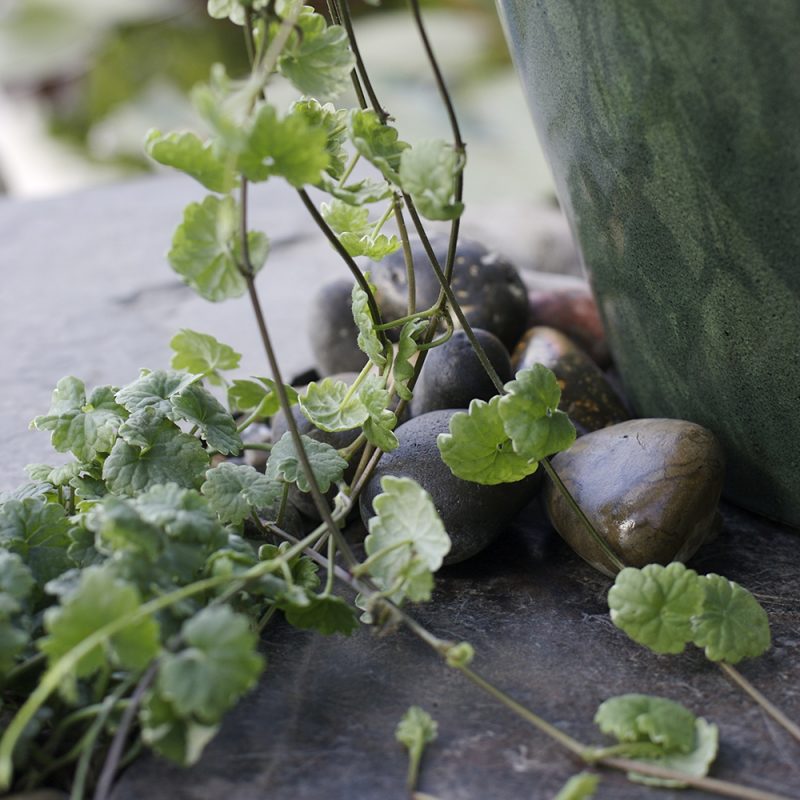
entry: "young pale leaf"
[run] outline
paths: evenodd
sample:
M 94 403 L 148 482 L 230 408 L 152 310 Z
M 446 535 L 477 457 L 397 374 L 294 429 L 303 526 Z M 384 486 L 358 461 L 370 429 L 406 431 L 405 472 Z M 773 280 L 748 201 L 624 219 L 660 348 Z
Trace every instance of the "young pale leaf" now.
M 48 609 L 43 620 L 48 635 L 40 640 L 39 647 L 46 655 L 51 666 L 99 629 L 136 611 L 142 602 L 135 586 L 117 579 L 107 568 L 89 567 L 83 571 L 77 588 L 65 598 L 61 606 Z M 93 648 L 80 659 L 69 679 L 61 686 L 66 698 L 74 698 L 76 679 L 89 676 L 106 664 L 136 671 L 144 669 L 160 650 L 159 625 L 153 618 L 147 618 L 128 625 Z
M 619 572 L 608 596 L 611 618 L 615 625 L 623 630 L 630 638 L 658 653 L 679 653 L 683 651 L 687 642 L 692 640 L 691 618 L 701 613 L 704 593 L 696 572 L 687 568 L 677 561 L 665 567 L 651 563 L 641 569 L 628 567 Z
M 369 534 L 365 540 L 365 549 L 368 557 L 369 573 L 383 590 L 391 591 L 391 598 L 397 603 L 405 597 L 417 601 L 429 599 L 433 584 L 432 573 L 439 569 L 445 555 L 449 552 L 451 543 L 429 494 L 412 479 L 386 476 L 381 479 L 382 493 L 375 497 L 373 504 L 376 515 L 369 520 Z
M 415 337 L 426 327 L 427 323 L 425 319 L 415 319 L 404 324 L 400 333 L 395 360 L 393 364 L 393 376 L 395 383 L 395 390 L 401 399 L 408 401 L 412 400 L 412 393 L 407 386 L 414 373 L 414 366 L 410 360 L 418 353 L 418 345 Z
M 252 79 L 234 80 L 227 75 L 224 65 L 218 63 L 212 65 L 209 83 L 195 86 L 191 92 L 191 100 L 198 114 L 213 133 L 215 150 L 239 153 L 246 146 L 248 125 L 251 115 L 253 102 L 259 89 Z
M 115 401 L 115 388 L 108 386 L 97 387 L 87 399 L 83 382 L 73 377 L 65 377 L 59 381 L 52 395 L 51 408 L 48 415 L 37 416 L 30 425 L 39 430 L 52 430 L 52 446 L 59 452 L 71 451 L 79 461 L 88 462 L 94 460 L 98 455 L 109 453 L 117 435 L 118 428 L 127 416 L 127 411 Z
M 231 407 L 241 411 L 258 409 L 259 416 L 270 417 L 280 409 L 280 403 L 274 381 L 267 378 L 257 377 L 253 380 L 235 379 L 228 391 L 228 400 Z M 285 384 L 284 388 L 287 394 L 290 405 L 295 405 L 298 401 L 298 392 L 292 387 Z
M 397 423 L 397 418 L 395 414 L 387 409 L 381 411 L 379 416 L 372 416 L 366 420 L 363 426 L 363 431 L 369 443 L 377 447 L 384 452 L 390 452 L 396 449 L 399 445 L 399 441 L 393 431 Z
M 282 493 L 282 483 L 270 480 L 251 466 L 224 462 L 206 472 L 206 479 L 201 488 L 202 493 L 208 500 L 210 506 L 223 523 L 239 524 L 247 517 L 257 510 L 271 507 L 279 501 Z
M 704 594 L 702 612 L 692 618 L 692 640 L 698 647 L 705 648 L 706 657 L 713 661 L 726 661 L 734 665 L 743 659 L 759 656 L 770 647 L 771 639 L 769 624 L 766 612 L 750 592 L 740 585 L 716 574 L 709 574 L 698 579 Z
M 358 622 L 353 608 L 338 596 L 314 596 L 308 605 L 304 606 L 288 605 L 284 607 L 284 613 L 288 622 L 294 627 L 302 629 L 313 629 L 325 635 L 331 635 L 337 633 L 348 635 L 352 634 L 358 627 Z
M 416 775 L 420 759 L 425 746 L 435 740 L 438 734 L 438 724 L 429 713 L 420 707 L 415 705 L 408 708 L 395 729 L 395 739 L 407 748 L 412 765 L 410 774 Z
M 535 472 L 539 462 L 521 457 L 514 450 L 511 440 L 507 435 L 498 410 L 502 399 L 497 395 L 487 403 L 477 399 L 471 401 L 468 412 L 458 412 L 450 418 L 448 434 L 438 434 L 437 443 L 442 459 L 456 477 L 484 485 L 515 482 Z
M 409 144 L 399 139 L 397 130 L 392 126 L 381 123 L 380 118 L 373 110 L 353 110 L 349 118 L 350 137 L 358 152 L 380 170 L 386 179 L 397 186 L 401 185 L 399 173 L 402 153 L 409 148 Z
M 116 393 L 116 400 L 132 414 L 147 408 L 152 410 L 159 416 L 168 417 L 172 414 L 174 397 L 199 380 L 197 375 L 187 375 L 179 372 L 159 370 L 153 371 L 142 369 L 140 373 L 140 377 Z
M 364 234 L 370 232 L 371 226 L 369 220 L 369 210 L 364 207 L 353 206 L 339 200 L 335 199 L 330 203 L 321 203 L 320 212 L 323 218 L 332 230 L 337 234 L 341 234 L 345 232 L 351 232 L 355 234 Z
M 269 480 L 281 480 L 291 483 L 296 483 L 301 492 L 309 492 L 310 488 L 295 448 L 291 433 L 287 432 L 272 448 L 265 473 Z M 348 462 L 331 446 L 315 440 L 302 434 L 301 440 L 311 465 L 312 471 L 320 489 L 324 493 L 329 489 L 331 484 L 340 481 Z
M 369 305 L 368 295 L 359 285 L 354 284 L 351 296 L 351 305 L 353 317 L 359 332 L 357 339 L 358 346 L 376 366 L 381 367 L 385 365 L 386 359 L 381 341 L 375 328 L 376 322 L 373 318 Z M 374 288 L 370 283 L 370 287 L 374 294 Z M 369 282 L 369 275 L 365 276 Z
M 508 394 L 502 397 L 499 406 L 499 412 L 506 433 L 512 441 L 514 451 L 527 460 L 539 461 L 547 456 L 568 448 L 576 437 L 575 429 L 566 414 L 558 409 L 561 391 L 556 378 L 552 371 L 540 364 L 535 364 L 532 368 L 523 370 L 517 374 L 516 379 L 504 385 Z
M 224 455 L 236 455 L 241 451 L 242 441 L 237 429 L 236 423 L 231 415 L 211 393 L 199 384 L 193 384 L 172 397 L 172 418 L 185 420 L 197 427 L 201 435 L 211 448 Z
M 217 19 L 223 19 L 227 18 L 236 25 L 244 26 L 245 20 L 245 6 L 257 11 L 267 6 L 268 0 L 208 0 L 207 5 L 207 11 L 210 17 Z
M 312 98 L 306 98 L 295 103 L 292 107 L 292 111 L 304 119 L 309 128 L 325 130 L 326 138 L 326 149 L 329 159 L 325 172 L 337 181 L 345 172 L 347 161 L 347 152 L 344 146 L 347 138 L 347 109 L 336 110 L 332 104 L 321 104 Z
M 597 789 L 599 782 L 599 776 L 585 771 L 571 777 L 552 800 L 590 800 L 594 795 Z
M 403 151 L 400 158 L 399 177 L 404 191 L 410 195 L 421 215 L 432 220 L 450 220 L 458 218 L 463 212 L 465 204 L 455 201 L 455 192 L 456 178 L 463 168 L 465 160 L 457 154 L 453 146 L 441 140 L 425 140 Z
M 249 136 L 247 146 L 240 155 L 238 165 L 243 174 L 251 181 L 263 181 L 274 175 L 281 176 L 297 189 L 307 184 L 316 184 L 321 181 L 323 172 L 328 167 L 329 155 L 326 149 L 327 137 L 325 129 L 311 127 L 307 118 L 301 111 L 291 111 L 282 119 L 278 117 L 276 109 L 270 105 L 263 105 L 259 110 Z
M 169 702 L 163 698 L 155 691 L 151 690 L 146 696 L 139 713 L 139 719 L 141 726 L 141 736 L 144 743 L 158 754 L 182 766 L 191 766 L 199 760 L 205 747 L 214 737 L 219 729 L 219 725 L 206 725 L 180 715 Z
M 649 741 L 662 747 L 665 752 L 690 753 L 695 747 L 695 727 L 696 719 L 693 713 L 678 703 L 664 698 L 638 694 L 627 694 L 607 700 L 598 707 L 594 720 L 603 733 L 615 736 L 621 742 L 636 742 Z
M 224 383 L 220 371 L 238 369 L 241 355 L 229 346 L 220 342 L 212 336 L 189 329 L 183 329 L 171 339 L 170 346 L 174 352 L 171 362 L 172 369 L 183 370 L 193 375 L 200 375 L 217 385 Z
M 245 294 L 247 283 L 241 271 L 245 266 L 242 258 L 237 205 L 231 197 L 221 198 L 211 195 L 201 203 L 192 203 L 185 208 L 183 221 L 175 232 L 168 258 L 172 267 L 184 281 L 206 299 L 217 302 Z M 264 266 L 270 246 L 266 236 L 258 232 L 249 232 L 248 237 L 249 263 L 255 274 Z
M 704 718 L 697 718 L 695 725 L 695 744 L 690 753 L 673 752 L 667 753 L 657 758 L 637 758 L 638 761 L 696 777 L 702 777 L 706 776 L 718 752 L 718 729 L 716 725 L 709 723 Z M 644 784 L 668 788 L 686 788 L 686 784 L 679 781 L 653 777 L 630 771 L 627 776 L 630 780 Z
M 350 387 L 347 383 L 326 378 L 319 383 L 313 382 L 309 384 L 304 395 L 299 398 L 300 406 L 305 416 L 318 428 L 327 432 L 351 430 L 362 425 L 369 416 L 369 412 L 358 393 L 350 391 Z
M 470 665 L 474 658 L 474 649 L 469 642 L 463 641 L 449 647 L 446 654 L 446 662 L 450 667 L 457 668 L 462 668 Z
M 310 6 L 305 6 L 296 23 L 302 31 L 302 35 L 292 34 L 278 61 L 278 69 L 302 94 L 329 99 L 336 97 L 350 85 L 350 74 L 356 62 L 350 50 L 346 31 L 339 25 L 327 25 L 324 17 L 314 12 Z
M 180 431 L 173 423 L 145 409 L 130 419 L 137 423 L 135 444 L 130 444 L 122 438 L 118 439 L 104 463 L 102 475 L 110 491 L 116 494 L 134 495 L 155 485 L 173 482 L 185 488 L 196 488 L 200 486 L 208 466 L 209 456 L 198 439 Z
M 384 234 L 359 234 L 347 232 L 339 235 L 339 240 L 352 257 L 365 256 L 374 261 L 379 261 L 401 247 L 401 242 L 395 235 L 388 236 Z
M 192 716 L 204 724 L 214 724 L 255 684 L 263 667 L 264 660 L 257 652 L 257 638 L 250 628 L 247 618 L 222 605 L 204 608 L 182 626 L 181 638 L 186 647 L 176 653 L 168 653 L 163 656 L 157 680 L 157 690 L 182 717 Z
M 211 191 L 224 194 L 232 190 L 238 184 L 233 161 L 228 166 L 214 153 L 210 143 L 204 143 L 192 132 L 163 134 L 157 130 L 149 130 L 145 143 L 145 152 L 158 163 L 178 169 L 196 180 Z
M 317 186 L 337 199 L 354 206 L 361 206 L 365 204 L 378 202 L 388 198 L 391 194 L 391 187 L 384 181 L 365 179 L 341 186 L 335 181 L 324 179 Z

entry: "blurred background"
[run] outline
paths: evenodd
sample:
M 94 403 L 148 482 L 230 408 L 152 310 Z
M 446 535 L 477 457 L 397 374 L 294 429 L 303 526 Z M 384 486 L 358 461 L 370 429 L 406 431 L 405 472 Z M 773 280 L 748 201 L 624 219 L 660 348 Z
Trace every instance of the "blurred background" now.
M 148 128 L 202 130 L 187 97 L 192 85 L 207 79 L 211 63 L 224 62 L 233 76 L 247 70 L 241 30 L 227 21 L 210 20 L 202 0 L 0 0 L 0 193 L 16 197 L 48 196 L 103 182 L 125 179 L 155 169 L 143 155 L 142 144 Z M 469 149 L 465 195 L 467 203 L 523 202 L 548 203 L 553 196 L 550 176 L 537 145 L 525 102 L 511 65 L 493 0 L 439 0 L 423 3 L 427 26 L 453 96 Z M 404 0 L 384 0 L 379 8 L 354 0 L 352 6 L 364 58 L 383 104 L 395 118 L 401 137 L 411 142 L 428 137 L 449 138 L 449 130 Z M 340 104 L 355 105 L 354 99 L 345 97 Z

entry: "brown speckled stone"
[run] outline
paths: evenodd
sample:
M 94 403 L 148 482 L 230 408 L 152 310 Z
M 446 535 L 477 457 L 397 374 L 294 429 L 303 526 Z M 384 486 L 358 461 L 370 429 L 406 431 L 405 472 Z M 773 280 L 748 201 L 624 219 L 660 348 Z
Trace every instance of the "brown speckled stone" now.
M 642 419 L 629 421 L 580 437 L 569 450 L 559 454 L 552 460 L 552 465 L 590 520 L 626 565 L 640 567 L 652 562 L 665 564 L 674 560 L 685 561 L 718 529 L 717 510 L 724 474 L 724 458 L 719 444 L 711 432 L 695 423 L 666 419 Z M 549 482 L 545 491 L 546 507 L 553 526 L 578 554 L 602 572 L 613 575 L 615 571 L 612 564 L 590 537 L 562 494 Z
M 628 419 L 629 415 L 624 404 L 592 359 L 568 337 L 553 328 L 542 326 L 537 326 L 528 330 L 512 356 L 512 364 L 516 372 L 538 363 L 542 364 L 554 372 L 562 389 L 560 409 L 567 413 L 581 435 Z

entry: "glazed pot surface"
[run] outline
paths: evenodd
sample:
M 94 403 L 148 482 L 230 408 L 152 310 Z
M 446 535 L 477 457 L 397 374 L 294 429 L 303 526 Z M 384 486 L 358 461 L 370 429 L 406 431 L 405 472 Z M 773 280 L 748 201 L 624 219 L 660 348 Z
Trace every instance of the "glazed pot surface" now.
M 721 440 L 728 462 L 726 492 L 733 502 L 800 528 L 800 139 L 800 3 L 790 0 L 754 4 L 719 0 L 498 0 L 517 69 L 525 86 L 540 139 L 553 169 L 560 199 L 574 230 L 604 318 L 612 351 L 637 414 L 687 419 L 712 429 Z

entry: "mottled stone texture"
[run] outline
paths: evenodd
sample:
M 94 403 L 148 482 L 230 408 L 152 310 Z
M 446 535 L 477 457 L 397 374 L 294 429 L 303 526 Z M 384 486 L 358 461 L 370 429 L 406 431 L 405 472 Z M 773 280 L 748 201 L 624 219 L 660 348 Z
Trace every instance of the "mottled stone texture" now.
M 800 527 L 800 417 L 797 413 L 800 378 L 800 270 L 796 269 L 800 220 L 800 81 L 800 5 L 794 0 L 763 3 L 618 0 L 590 3 L 578 0 L 501 0 L 516 64 L 527 89 L 541 141 L 553 168 L 560 199 L 578 237 L 605 322 L 611 350 L 638 414 L 689 419 L 712 429 L 720 437 L 729 462 L 727 492 L 734 501 Z

